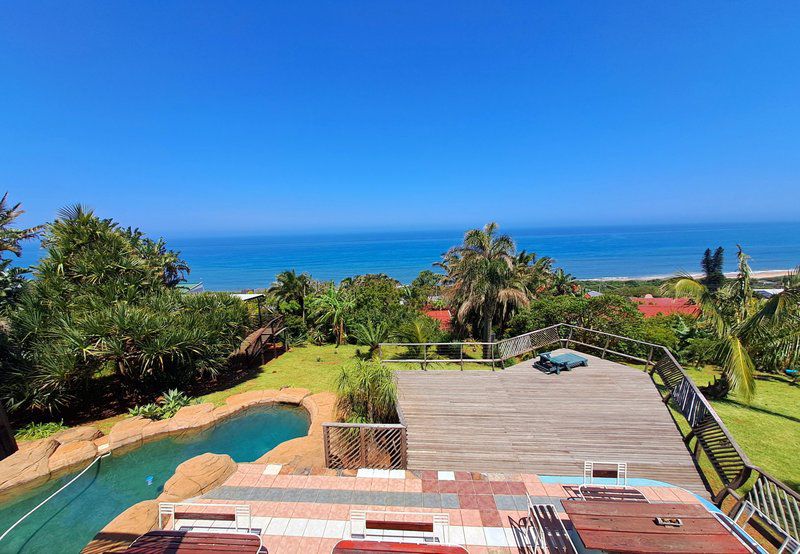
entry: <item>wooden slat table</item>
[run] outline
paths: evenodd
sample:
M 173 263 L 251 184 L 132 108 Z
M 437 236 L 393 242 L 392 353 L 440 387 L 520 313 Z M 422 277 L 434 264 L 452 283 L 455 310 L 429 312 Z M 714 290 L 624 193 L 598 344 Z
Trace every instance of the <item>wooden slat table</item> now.
M 355 540 L 342 540 L 336 544 L 333 550 L 333 554 L 450 554 L 466 554 L 467 550 L 460 546 L 431 544 L 402 543 L 394 542 Z
M 256 554 L 259 550 L 261 542 L 257 535 L 240 533 L 216 533 L 173 531 L 152 531 L 136 539 L 127 550 L 122 551 L 126 554 L 197 554 L 220 553 L 249 553 Z
M 752 552 L 702 506 L 698 504 L 660 503 L 650 504 L 619 502 L 564 500 L 562 504 L 574 528 L 587 548 L 622 553 L 661 553 L 746 554 Z M 684 524 L 680 527 L 669 527 L 657 525 L 654 520 L 658 517 L 679 518 Z

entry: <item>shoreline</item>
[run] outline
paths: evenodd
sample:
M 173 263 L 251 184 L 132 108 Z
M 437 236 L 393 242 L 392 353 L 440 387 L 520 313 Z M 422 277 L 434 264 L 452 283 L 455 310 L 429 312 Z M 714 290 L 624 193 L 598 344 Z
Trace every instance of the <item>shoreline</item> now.
M 612 276 L 593 278 L 577 278 L 578 281 L 617 282 L 624 281 L 664 280 L 678 276 L 678 274 L 662 274 L 660 275 L 632 276 Z M 780 278 L 794 271 L 793 269 L 774 269 L 772 270 L 766 270 L 752 271 L 751 276 L 753 278 L 759 279 Z M 723 273 L 726 278 L 735 278 L 739 273 L 735 271 Z M 690 273 L 691 277 L 697 278 L 702 277 L 702 273 L 699 272 L 695 273 Z

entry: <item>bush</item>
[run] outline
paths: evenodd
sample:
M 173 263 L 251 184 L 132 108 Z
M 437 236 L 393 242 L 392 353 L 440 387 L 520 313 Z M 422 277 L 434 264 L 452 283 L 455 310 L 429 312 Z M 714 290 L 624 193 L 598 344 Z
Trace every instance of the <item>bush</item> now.
M 227 368 L 227 357 L 240 343 L 246 332 L 249 316 L 243 302 L 229 295 L 216 293 L 186 294 L 174 289 L 186 267 L 176 253 L 167 250 L 163 242 L 150 240 L 135 230 L 119 228 L 113 221 L 101 219 L 89 211 L 77 207 L 63 212 L 58 220 L 47 228 L 43 241 L 47 254 L 35 270 L 34 276 L 11 313 L 9 343 L 14 345 L 13 362 L 0 364 L 0 397 L 10 408 L 53 413 L 75 407 L 83 401 L 96 397 L 96 377 L 113 375 L 119 393 L 144 396 L 167 387 L 182 386 L 201 376 L 213 376 Z
M 164 393 L 161 399 L 156 403 L 151 403 L 134 407 L 129 410 L 129 415 L 134 416 L 141 416 L 149 419 L 160 420 L 171 418 L 183 407 L 196 403 L 196 400 L 181 392 L 176 389 L 171 389 Z
M 17 430 L 15 436 L 16 440 L 35 440 L 48 437 L 60 431 L 69 428 L 60 422 L 36 423 L 32 422 Z
M 351 365 L 343 366 L 337 381 L 338 402 L 337 407 L 343 420 L 352 423 L 393 423 L 397 421 L 396 400 L 396 389 L 393 371 L 384 365 L 377 362 L 358 360 Z

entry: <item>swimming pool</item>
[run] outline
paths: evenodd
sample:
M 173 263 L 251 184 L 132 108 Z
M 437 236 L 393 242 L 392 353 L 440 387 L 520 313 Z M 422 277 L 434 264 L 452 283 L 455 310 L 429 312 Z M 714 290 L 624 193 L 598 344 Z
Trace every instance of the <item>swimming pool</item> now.
M 155 441 L 127 453 L 102 459 L 85 474 L 26 520 L 0 543 L 0 554 L 60 552 L 67 554 L 77 553 L 113 518 L 134 503 L 156 497 L 181 462 L 207 452 L 230 455 L 237 462 L 252 462 L 280 443 L 307 434 L 310 421 L 306 410 L 298 407 L 272 406 L 250 409 L 203 432 Z M 72 474 L 47 483 L 25 495 L 0 505 L 0 534 L 8 528 L 28 511 L 72 478 Z

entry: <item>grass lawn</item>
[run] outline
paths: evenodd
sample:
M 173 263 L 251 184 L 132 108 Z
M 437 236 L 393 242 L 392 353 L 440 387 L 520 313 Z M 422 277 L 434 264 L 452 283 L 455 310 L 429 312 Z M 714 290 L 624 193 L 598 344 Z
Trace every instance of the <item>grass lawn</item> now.
M 756 395 L 750 404 L 743 403 L 733 395 L 728 399 L 720 401 L 712 401 L 712 405 L 750 459 L 753 464 L 761 467 L 796 490 L 800 490 L 800 464 L 797 457 L 800 452 L 800 385 L 789 385 L 788 380 L 776 375 L 760 375 L 757 382 Z M 686 368 L 688 374 L 699 385 L 707 385 L 717 372 L 714 368 L 706 367 L 700 369 Z
M 283 387 L 294 387 L 307 389 L 314 393 L 324 391 L 334 391 L 336 379 L 343 364 L 353 360 L 358 347 L 351 345 L 342 345 L 337 348 L 332 345 L 293 346 L 290 351 L 269 362 L 254 372 L 252 377 L 230 388 L 201 396 L 200 401 L 222 404 L 227 397 L 243 392 L 264 389 L 279 389 Z

